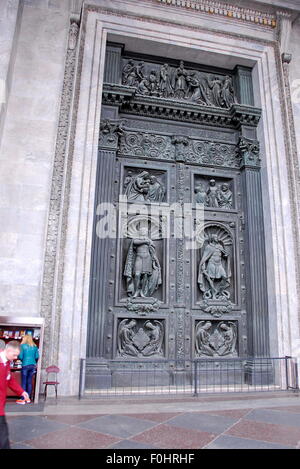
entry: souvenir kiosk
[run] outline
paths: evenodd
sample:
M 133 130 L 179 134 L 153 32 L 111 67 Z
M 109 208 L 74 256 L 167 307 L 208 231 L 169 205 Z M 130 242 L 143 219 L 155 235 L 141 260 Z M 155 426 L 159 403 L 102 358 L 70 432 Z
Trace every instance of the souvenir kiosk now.
M 40 357 L 37 363 L 37 371 L 33 377 L 33 402 L 37 403 L 39 398 L 39 394 L 41 370 L 41 362 L 43 342 L 44 324 L 44 319 L 39 317 L 20 317 L 0 316 L 0 340 L 2 340 L 6 343 L 10 341 L 15 340 L 21 344 L 23 336 L 26 334 L 32 335 L 33 340 L 39 350 L 39 355 Z M 21 385 L 21 374 L 22 364 L 20 360 L 11 361 L 11 370 L 19 384 Z M 8 388 L 7 397 L 16 397 L 13 392 Z

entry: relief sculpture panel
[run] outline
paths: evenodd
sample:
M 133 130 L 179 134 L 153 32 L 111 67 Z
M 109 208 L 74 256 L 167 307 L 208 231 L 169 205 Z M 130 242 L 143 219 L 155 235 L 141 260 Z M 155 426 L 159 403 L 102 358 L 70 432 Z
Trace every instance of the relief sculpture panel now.
M 195 328 L 195 357 L 199 358 L 204 356 L 209 357 L 237 357 L 237 340 L 238 334 L 237 327 L 237 323 L 232 321 L 207 321 L 203 320 L 197 322 Z
M 127 294 L 133 298 L 142 297 L 142 298 L 151 297 L 162 283 L 161 267 L 156 252 L 155 245 L 149 237 L 147 228 L 141 227 L 135 238 L 131 240 L 127 253 L 124 270 L 124 277 L 126 278 Z
M 213 300 L 222 301 L 231 299 L 233 286 L 232 283 L 232 239 L 230 234 L 221 225 L 209 225 L 200 235 L 202 238 L 201 243 L 203 243 L 200 260 L 198 267 L 198 274 L 197 281 L 203 300 Z
M 124 194 L 129 202 L 160 202 L 164 201 L 166 189 L 165 186 L 158 175 L 148 171 L 142 171 L 135 175 L 134 171 L 129 169 L 125 178 L 123 186 L 124 186 Z
M 165 330 L 164 321 L 158 320 L 144 320 L 138 319 L 126 318 L 119 321 L 117 332 L 117 357 L 151 357 L 164 357 L 164 338 Z
M 185 66 L 181 60 L 178 67 L 172 66 L 167 63 L 162 65 L 141 61 L 123 59 L 122 80 L 122 84 L 136 88 L 138 94 L 178 100 L 184 100 L 196 103 L 201 105 L 229 109 L 236 100 L 232 77 L 228 75 L 214 74 L 192 69 Z
M 234 207 L 233 193 L 231 188 L 232 184 L 228 181 L 224 180 L 220 180 L 212 178 L 197 178 L 195 182 L 195 202 L 203 205 L 208 208 L 212 208 L 231 209 Z

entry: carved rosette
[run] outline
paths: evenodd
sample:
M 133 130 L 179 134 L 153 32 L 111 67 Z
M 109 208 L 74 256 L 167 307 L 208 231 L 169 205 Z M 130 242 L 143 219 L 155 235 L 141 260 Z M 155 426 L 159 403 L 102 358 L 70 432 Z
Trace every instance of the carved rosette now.
M 162 159 L 171 160 L 175 160 L 174 149 L 171 144 L 169 137 L 151 133 L 127 131 L 121 136 L 120 143 L 120 154 L 126 156 L 149 158 L 154 159 L 158 158 Z

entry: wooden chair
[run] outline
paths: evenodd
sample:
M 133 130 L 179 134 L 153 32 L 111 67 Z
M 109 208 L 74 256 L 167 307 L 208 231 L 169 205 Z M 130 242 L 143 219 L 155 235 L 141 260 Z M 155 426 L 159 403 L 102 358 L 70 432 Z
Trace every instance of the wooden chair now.
M 45 384 L 44 391 L 44 400 L 46 400 L 47 394 L 47 390 L 48 386 L 55 386 L 55 390 L 56 400 L 57 398 L 57 390 L 58 384 L 60 384 L 57 380 L 57 376 L 60 371 L 60 369 L 56 366 L 53 365 L 46 368 L 46 381 L 43 382 L 44 386 Z M 51 375 L 54 375 L 54 379 L 50 379 Z

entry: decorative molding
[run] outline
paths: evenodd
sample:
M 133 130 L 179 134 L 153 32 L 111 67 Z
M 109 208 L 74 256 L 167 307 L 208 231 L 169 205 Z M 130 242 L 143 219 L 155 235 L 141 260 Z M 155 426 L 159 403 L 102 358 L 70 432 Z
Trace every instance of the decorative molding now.
M 79 26 L 73 21 L 70 26 L 68 41 L 68 48 L 66 54 L 65 68 L 57 133 L 55 153 L 53 167 L 52 183 L 50 199 L 43 274 L 41 300 L 41 315 L 45 320 L 45 327 L 44 340 L 47 345 L 44 349 L 44 356 L 43 363 L 45 367 L 53 362 L 58 363 L 59 339 L 59 335 L 61 315 L 61 307 L 62 281 L 57 280 L 63 276 L 64 266 L 63 262 L 58 262 L 59 254 L 64 255 L 64 243 L 63 241 L 66 230 L 67 216 L 66 218 L 67 206 L 63 210 L 64 198 L 68 198 L 69 190 L 68 184 L 66 184 L 67 174 L 70 179 L 71 163 L 67 154 L 68 143 L 70 132 L 71 111 L 73 100 L 77 47 Z
M 156 159 L 154 158 L 169 160 L 175 160 L 175 153 L 170 137 L 146 132 L 141 132 L 126 130 L 121 137 L 120 142 L 119 152 L 118 156 L 148 158 Z
M 128 298 L 126 307 L 128 311 L 133 312 L 131 313 L 136 313 L 141 316 L 146 316 L 147 314 L 148 313 L 157 312 L 162 302 L 157 299 L 153 298 L 152 298 L 146 302 L 142 302 L 138 300 L 133 300 L 132 298 Z
M 215 142 L 213 139 L 204 139 L 198 140 L 184 136 L 170 136 L 138 131 L 128 130 L 124 127 L 120 140 L 120 144 L 117 156 L 122 157 L 147 158 L 190 163 L 205 166 L 209 166 L 213 165 L 221 167 L 225 167 L 240 168 L 240 161 L 235 144 L 231 144 Z
M 247 105 L 243 105 L 235 103 L 228 109 L 219 108 L 210 106 L 205 106 L 189 102 L 185 102 L 169 99 L 151 96 L 148 97 L 136 94 L 136 89 L 132 87 L 104 83 L 103 100 L 106 105 L 118 105 L 121 111 L 125 113 L 151 117 L 153 116 L 170 120 L 177 120 L 183 122 L 189 122 L 214 126 L 237 129 L 242 125 L 246 125 L 256 127 L 261 117 L 261 110 L 257 108 Z
M 166 5 L 184 8 L 210 14 L 211 15 L 217 15 L 232 19 L 248 22 L 263 26 L 274 28 L 277 26 L 277 20 L 276 15 L 256 10 L 236 6 L 212 0 L 157 0 L 157 2 L 162 3 Z
M 76 49 L 77 41 L 78 40 L 79 28 L 78 24 L 74 21 L 71 24 L 69 34 L 68 48 L 69 50 L 73 50 Z

